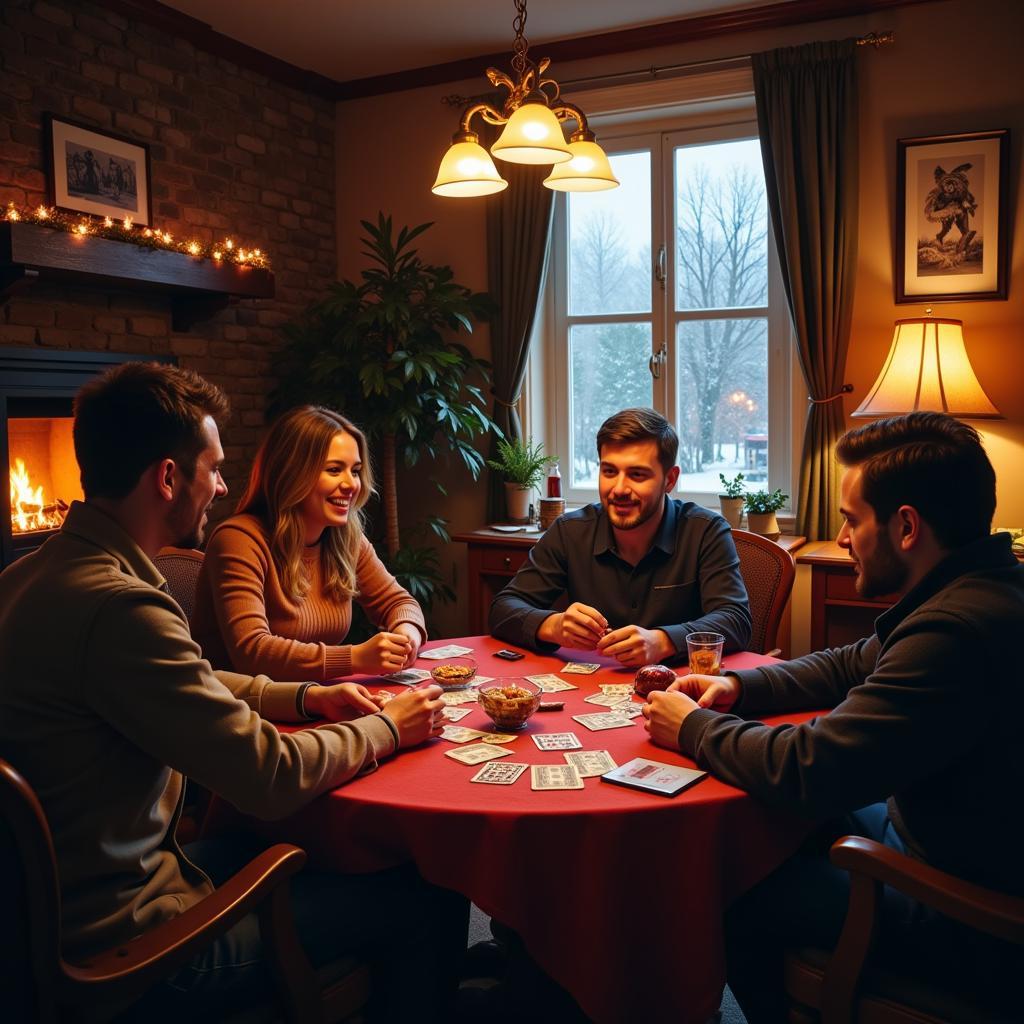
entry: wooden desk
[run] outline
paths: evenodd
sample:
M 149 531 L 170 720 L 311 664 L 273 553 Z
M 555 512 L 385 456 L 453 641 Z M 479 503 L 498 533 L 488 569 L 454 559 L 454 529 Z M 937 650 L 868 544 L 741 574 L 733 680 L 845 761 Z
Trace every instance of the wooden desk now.
M 897 599 L 893 594 L 866 600 L 857 591 L 855 586 L 856 572 L 848 552 L 833 541 L 808 543 L 796 557 L 796 563 L 811 565 L 811 650 L 815 651 L 850 644 L 873 633 L 875 619 Z
M 488 629 L 487 620 L 492 600 L 515 574 L 526 560 L 529 551 L 540 537 L 542 533 L 503 533 L 484 528 L 470 532 L 452 535 L 452 540 L 467 544 L 468 560 L 468 591 L 469 595 L 468 632 L 472 635 L 485 635 Z M 805 543 L 805 537 L 781 536 L 776 543 L 792 554 Z M 780 637 L 788 641 L 779 645 L 788 651 L 789 615 L 788 609 L 779 631 Z

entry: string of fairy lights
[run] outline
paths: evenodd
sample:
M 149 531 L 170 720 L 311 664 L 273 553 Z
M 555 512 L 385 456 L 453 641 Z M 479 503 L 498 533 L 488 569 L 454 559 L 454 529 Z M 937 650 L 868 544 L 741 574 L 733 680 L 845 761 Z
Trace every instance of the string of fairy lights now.
M 270 270 L 270 258 L 261 249 L 240 244 L 229 237 L 216 242 L 208 243 L 195 238 L 177 237 L 167 230 L 135 225 L 130 215 L 121 220 L 69 213 L 58 208 L 41 205 L 31 209 L 20 208 L 10 201 L 3 219 L 12 222 L 23 221 L 81 236 L 92 236 L 125 242 L 152 249 L 176 251 L 198 259 L 211 259 L 218 263 L 227 263 Z

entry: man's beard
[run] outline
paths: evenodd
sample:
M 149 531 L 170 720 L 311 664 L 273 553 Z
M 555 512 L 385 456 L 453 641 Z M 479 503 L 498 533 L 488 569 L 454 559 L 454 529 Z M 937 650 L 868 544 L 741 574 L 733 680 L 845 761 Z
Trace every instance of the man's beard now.
M 870 599 L 894 593 L 902 588 L 907 578 L 909 570 L 899 559 L 888 534 L 883 527 L 879 527 L 875 549 L 869 564 L 858 559 L 860 570 L 856 582 L 856 589 L 863 598 Z
M 176 508 L 172 510 L 170 523 L 174 540 L 174 546 L 182 548 L 199 548 L 202 544 L 204 539 L 203 518 L 208 512 L 210 505 L 203 508 L 197 516 L 191 505 L 187 494 L 182 494 L 179 503 Z
M 641 505 L 630 518 L 622 519 L 616 517 L 619 515 L 610 499 L 606 508 L 611 523 L 614 528 L 620 530 L 632 530 L 639 527 L 651 519 L 662 508 L 662 500 L 660 499 L 647 506 Z

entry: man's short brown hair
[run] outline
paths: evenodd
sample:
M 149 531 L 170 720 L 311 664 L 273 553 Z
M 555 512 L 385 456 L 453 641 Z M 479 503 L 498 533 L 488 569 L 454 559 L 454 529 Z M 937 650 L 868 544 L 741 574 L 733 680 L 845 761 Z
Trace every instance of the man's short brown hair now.
M 153 362 L 129 362 L 113 368 L 83 386 L 74 400 L 74 446 L 86 498 L 122 499 L 133 490 L 145 470 L 159 460 L 172 457 L 190 478 L 194 475 L 197 457 L 207 444 L 202 422 L 209 414 L 216 422 L 225 420 L 230 409 L 226 394 L 193 371 Z
M 607 444 L 623 444 L 654 440 L 658 448 L 658 460 L 666 475 L 676 463 L 678 448 L 678 436 L 670 423 L 653 409 L 637 407 L 623 410 L 605 420 L 597 433 L 597 452 L 600 460 L 602 448 Z

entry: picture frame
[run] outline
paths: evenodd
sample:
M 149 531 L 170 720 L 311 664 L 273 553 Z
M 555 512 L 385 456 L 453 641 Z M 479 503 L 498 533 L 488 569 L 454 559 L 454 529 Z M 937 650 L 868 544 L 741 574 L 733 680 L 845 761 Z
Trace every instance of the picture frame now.
M 134 224 L 144 226 L 152 224 L 150 181 L 150 156 L 148 144 L 47 113 L 44 118 L 49 203 L 62 209 L 120 221 L 129 216 Z
M 895 300 L 897 304 L 973 300 L 1006 300 L 1008 288 L 1009 199 L 1008 194 L 1009 130 L 990 131 L 897 139 L 897 212 L 895 270 Z

